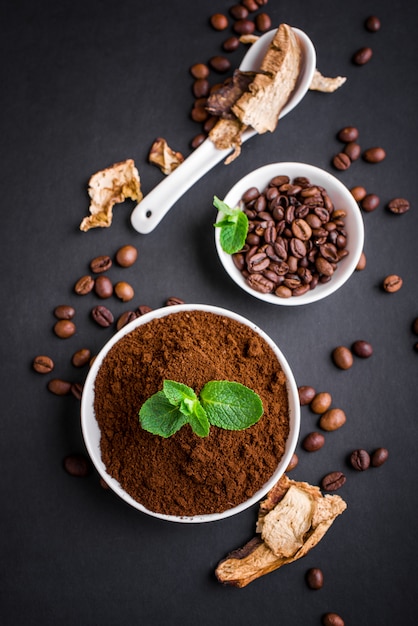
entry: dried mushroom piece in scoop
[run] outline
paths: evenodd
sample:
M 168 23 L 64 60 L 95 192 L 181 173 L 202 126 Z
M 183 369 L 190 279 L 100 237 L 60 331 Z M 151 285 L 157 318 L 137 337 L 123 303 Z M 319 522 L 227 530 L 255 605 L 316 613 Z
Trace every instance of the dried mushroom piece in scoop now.
M 164 174 L 168 175 L 184 161 L 184 158 L 182 154 L 171 149 L 168 145 L 166 140 L 162 138 L 157 138 L 151 147 L 148 158 L 149 162 L 158 166 Z
M 292 481 L 285 474 L 272 489 L 265 500 L 261 502 L 256 530 L 259 534 L 241 548 L 231 553 L 219 563 L 215 573 L 218 580 L 225 584 L 241 588 L 256 579 L 304 556 L 320 541 L 335 520 L 346 508 L 346 502 L 338 495 L 322 495 L 320 489 L 305 482 Z

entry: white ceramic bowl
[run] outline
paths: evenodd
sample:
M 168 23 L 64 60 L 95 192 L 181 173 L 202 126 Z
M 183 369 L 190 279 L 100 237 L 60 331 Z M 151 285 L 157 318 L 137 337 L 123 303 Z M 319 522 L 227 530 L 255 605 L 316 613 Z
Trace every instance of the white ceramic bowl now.
M 348 235 L 347 242 L 348 255 L 339 262 L 337 269 L 329 282 L 320 284 L 303 295 L 286 298 L 277 297 L 274 293 L 263 294 L 251 288 L 233 262 L 232 256 L 223 251 L 220 244 L 220 228 L 215 228 L 215 240 L 219 257 L 225 269 L 234 282 L 251 295 L 268 303 L 286 306 L 296 306 L 311 303 L 322 299 L 338 290 L 352 275 L 358 263 L 363 249 L 364 239 L 364 227 L 361 212 L 351 193 L 342 182 L 326 171 L 317 167 L 307 164 L 294 162 L 280 162 L 266 165 L 251 172 L 237 182 L 227 194 L 223 200 L 231 207 L 239 206 L 242 195 L 251 187 L 257 187 L 261 193 L 265 189 L 272 178 L 278 175 L 288 175 L 292 181 L 295 177 L 303 176 L 309 178 L 311 183 L 319 185 L 325 188 L 333 202 L 336 209 L 345 209 L 347 214 L 345 220 L 346 230 Z
M 298 391 L 292 372 L 283 354 L 272 340 L 260 329 L 256 325 L 245 318 L 232 312 L 215 306 L 196 304 L 170 306 L 156 310 L 141 316 L 124 327 L 111 338 L 97 356 L 93 363 L 85 382 L 81 403 L 81 419 L 82 431 L 86 447 L 93 463 L 100 475 L 113 490 L 120 497 L 127 503 L 142 512 L 164 520 L 189 523 L 196 523 L 220 520 L 241 512 L 256 503 L 265 496 L 286 470 L 297 444 L 300 426 L 300 409 Z M 285 452 L 273 474 L 263 487 L 248 500 L 236 506 L 221 513 L 200 515 L 184 517 L 162 514 L 150 511 L 124 491 L 118 481 L 109 475 L 101 458 L 100 445 L 100 432 L 94 411 L 94 388 L 96 376 L 106 355 L 112 346 L 122 337 L 136 328 L 156 318 L 160 318 L 178 312 L 192 310 L 206 311 L 231 318 L 248 326 L 257 333 L 269 344 L 276 355 L 286 377 L 289 406 L 289 421 L 290 431 L 286 443 Z

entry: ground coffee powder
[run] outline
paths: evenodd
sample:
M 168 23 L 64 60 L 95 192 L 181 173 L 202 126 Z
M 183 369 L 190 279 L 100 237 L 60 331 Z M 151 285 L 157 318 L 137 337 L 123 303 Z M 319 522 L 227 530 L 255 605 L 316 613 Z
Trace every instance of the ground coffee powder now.
M 284 374 L 271 347 L 251 328 L 227 317 L 209 312 L 196 310 L 176 312 L 149 322 L 131 331 L 112 347 L 104 359 L 96 378 L 94 409 L 101 432 L 101 454 L 108 473 L 118 481 L 125 491 L 151 511 L 178 516 L 219 513 L 248 499 L 264 484 L 274 471 L 283 454 L 289 431 L 288 401 Z M 139 408 L 153 394 L 162 389 L 164 378 L 190 385 L 197 394 L 209 380 L 237 381 L 256 391 L 263 402 L 264 412 L 258 423 L 242 431 L 230 431 L 211 426 L 209 436 L 201 438 L 194 434 L 188 424 L 167 440 L 142 429 L 138 416 Z

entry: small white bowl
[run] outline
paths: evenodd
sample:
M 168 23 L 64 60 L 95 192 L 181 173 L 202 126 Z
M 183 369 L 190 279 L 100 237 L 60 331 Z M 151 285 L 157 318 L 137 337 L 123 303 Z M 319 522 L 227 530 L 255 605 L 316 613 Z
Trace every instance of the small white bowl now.
M 283 354 L 273 341 L 260 329 L 256 325 L 245 318 L 233 312 L 214 306 L 198 304 L 186 304 L 166 307 L 152 311 L 136 319 L 121 329 L 109 340 L 96 357 L 88 374 L 85 383 L 81 403 L 81 421 L 82 431 L 86 447 L 90 457 L 99 474 L 115 493 L 127 503 L 142 512 L 154 517 L 169 521 L 188 523 L 197 523 L 221 520 L 241 512 L 256 503 L 263 498 L 284 473 L 289 463 L 297 444 L 300 426 L 300 408 L 298 391 L 292 371 Z M 269 344 L 276 355 L 286 377 L 289 407 L 289 435 L 286 442 L 285 451 L 275 471 L 263 487 L 259 490 L 248 500 L 221 513 L 187 516 L 178 516 L 162 514 L 149 510 L 123 490 L 118 481 L 109 475 L 101 458 L 100 445 L 101 434 L 94 411 L 95 380 L 104 358 L 108 352 L 122 337 L 136 328 L 156 318 L 161 318 L 182 311 L 194 311 L 192 310 L 205 311 L 231 318 L 246 325 L 256 332 Z
M 297 306 L 318 301 L 330 295 L 340 288 L 352 275 L 358 263 L 364 244 L 364 226 L 362 216 L 359 208 L 351 193 L 342 182 L 326 171 L 317 167 L 307 164 L 294 162 L 280 162 L 266 165 L 251 172 L 237 182 L 227 194 L 224 200 L 230 207 L 240 206 L 241 197 L 248 188 L 257 187 L 261 193 L 265 189 L 272 178 L 278 175 L 288 175 L 291 180 L 301 176 L 309 178 L 311 183 L 324 187 L 333 202 L 335 209 L 345 209 L 347 214 L 345 220 L 345 228 L 347 232 L 347 247 L 349 254 L 338 263 L 338 267 L 331 279 L 326 283 L 319 283 L 315 288 L 300 296 L 294 296 L 287 298 L 281 298 L 272 293 L 265 294 L 258 292 L 249 286 L 240 271 L 236 268 L 231 255 L 226 253 L 220 245 L 220 229 L 215 227 L 215 239 L 218 255 L 225 269 L 234 282 L 252 296 L 269 303 L 286 306 Z M 217 220 L 222 217 L 219 213 Z

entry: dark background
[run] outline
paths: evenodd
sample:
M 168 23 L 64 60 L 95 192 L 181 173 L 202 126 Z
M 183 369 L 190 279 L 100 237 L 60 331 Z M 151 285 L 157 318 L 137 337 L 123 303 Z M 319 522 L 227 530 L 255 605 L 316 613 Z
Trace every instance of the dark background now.
M 246 144 L 239 159 L 229 166 L 218 165 L 182 198 L 153 233 L 141 236 L 130 227 L 131 201 L 115 208 L 112 227 L 81 233 L 77 227 L 88 211 L 87 183 L 93 173 L 117 161 L 133 157 L 140 172 L 143 192 L 149 192 L 164 176 L 146 160 L 152 142 L 159 136 L 187 156 L 198 126 L 188 118 L 192 103 L 190 65 L 219 53 L 226 34 L 216 32 L 207 24 L 211 14 L 233 5 L 211 0 L 142 2 L 126 0 L 47 1 L 3 0 L 0 10 L 1 104 L 2 399 L 0 448 L 1 468 L 1 547 L 0 622 L 8 626 L 51 625 L 214 624 L 317 625 L 325 611 L 335 611 L 355 626 L 394 625 L 414 621 L 417 585 L 417 385 L 418 357 L 411 325 L 418 312 L 416 233 L 418 229 L 416 167 L 418 74 L 416 37 L 418 4 L 408 1 L 271 0 L 265 8 L 277 27 L 282 21 L 305 30 L 315 43 L 321 73 L 348 76 L 347 83 L 333 95 L 310 92 L 296 110 L 283 119 L 276 133 L 257 137 Z M 113 493 L 102 488 L 94 471 L 86 480 L 70 477 L 61 466 L 66 454 L 85 452 L 79 421 L 79 403 L 74 397 L 56 398 L 45 389 L 49 377 L 32 372 L 32 358 L 47 353 L 56 361 L 55 376 L 81 382 L 86 374 L 71 367 L 71 354 L 83 346 L 96 352 L 112 334 L 91 322 L 88 311 L 98 302 L 94 296 L 76 297 L 72 287 L 94 256 L 113 253 L 125 243 L 137 245 L 140 255 L 134 268 L 110 270 L 112 280 L 126 279 L 136 288 L 135 305 L 163 306 L 168 297 L 224 306 L 248 317 L 270 334 L 287 356 L 298 382 L 332 393 L 333 405 L 345 409 L 348 423 L 338 431 L 327 434 L 323 450 L 309 454 L 298 446 L 299 464 L 291 477 L 317 484 L 328 471 L 344 470 L 348 481 L 339 492 L 349 505 L 319 545 L 304 558 L 254 582 L 243 590 L 222 587 L 213 577 L 218 560 L 253 536 L 257 507 L 221 522 L 198 525 L 177 525 L 148 517 L 122 503 Z M 223 196 L 238 179 L 260 165 L 283 160 L 307 162 L 334 172 L 349 188 L 359 183 L 382 198 L 378 210 L 365 215 L 367 269 L 356 273 L 341 290 L 321 302 L 303 307 L 269 306 L 241 291 L 223 272 L 214 247 L 212 196 Z M 358 126 L 362 148 L 380 145 L 387 150 L 387 160 L 375 166 L 358 160 L 344 173 L 334 171 L 330 158 L 341 148 L 335 134 L 345 125 Z M 333 347 L 360 339 L 371 341 L 375 352 L 369 360 L 356 359 L 350 371 L 337 370 L 329 357 Z M 354 448 L 372 449 L 386 446 L 391 456 L 384 466 L 361 473 L 349 468 L 346 458 Z M 77 335 L 63 342 L 52 334 L 54 306 L 65 303 L 76 306 Z M 308 590 L 303 576 L 311 566 L 324 571 L 325 585 L 321 591 Z M 406 215 L 392 216 L 384 206 L 396 195 L 410 199 L 412 209 Z M 396 294 L 385 294 L 380 287 L 384 276 L 394 273 L 404 278 L 403 288 Z M 357 68 L 350 59 L 361 46 L 371 46 L 375 54 L 369 64 Z M 301 436 L 317 428 L 317 419 L 305 406 L 302 411 Z M 363 23 L 369 14 L 377 14 L 383 24 L 379 33 L 367 33 Z M 113 299 L 107 304 L 117 316 L 129 307 Z M 231 56 L 238 66 L 243 49 Z

